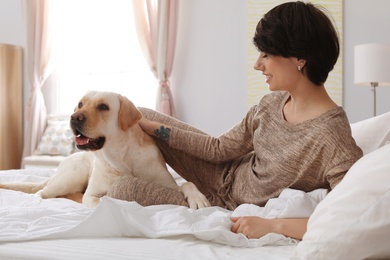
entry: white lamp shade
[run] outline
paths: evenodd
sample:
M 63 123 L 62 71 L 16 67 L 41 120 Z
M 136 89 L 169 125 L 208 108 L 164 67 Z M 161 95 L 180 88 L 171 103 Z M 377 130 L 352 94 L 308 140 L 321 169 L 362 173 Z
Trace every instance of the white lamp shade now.
M 371 83 L 376 83 L 380 86 L 390 86 L 390 44 L 363 44 L 355 46 L 354 55 L 355 60 L 354 65 L 354 84 L 361 86 L 371 86 Z

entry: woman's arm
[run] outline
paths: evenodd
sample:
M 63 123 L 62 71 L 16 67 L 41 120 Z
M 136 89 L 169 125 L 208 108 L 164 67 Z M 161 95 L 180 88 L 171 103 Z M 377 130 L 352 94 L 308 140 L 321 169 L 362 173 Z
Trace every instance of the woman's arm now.
M 240 233 L 244 234 L 247 238 L 259 238 L 269 233 L 274 233 L 281 234 L 285 236 L 301 240 L 307 229 L 308 218 L 303 218 L 267 219 L 259 217 L 253 216 L 246 216 L 242 217 L 232 217 L 233 224 L 230 230 L 235 233 Z
M 223 134 L 218 137 L 214 137 L 205 133 L 188 130 L 179 126 L 157 121 L 152 121 L 144 117 L 139 121 L 139 124 L 146 133 L 169 143 L 170 147 L 177 149 L 197 158 L 217 163 L 231 160 L 239 157 L 253 151 L 253 138 L 252 119 L 253 113 L 248 113 L 250 114 L 240 122 Z
M 167 125 L 164 125 L 160 123 L 149 120 L 143 117 L 142 117 L 139 123 L 142 129 L 148 134 L 152 136 L 155 136 L 164 141 L 169 142 L 170 136 L 170 132 L 172 127 Z

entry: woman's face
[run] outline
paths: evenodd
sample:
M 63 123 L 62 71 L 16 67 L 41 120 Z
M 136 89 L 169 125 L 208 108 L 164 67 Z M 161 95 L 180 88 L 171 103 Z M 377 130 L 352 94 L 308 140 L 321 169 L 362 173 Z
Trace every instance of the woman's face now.
M 302 75 L 302 72 L 298 70 L 298 65 L 300 65 L 298 59 L 293 57 L 287 58 L 280 56 L 269 55 L 268 53 L 260 52 L 259 56 L 254 66 L 255 69 L 261 71 L 265 78 L 266 83 L 268 84 L 271 91 L 276 91 L 280 90 L 287 91 L 291 91 L 297 86 L 297 82 Z

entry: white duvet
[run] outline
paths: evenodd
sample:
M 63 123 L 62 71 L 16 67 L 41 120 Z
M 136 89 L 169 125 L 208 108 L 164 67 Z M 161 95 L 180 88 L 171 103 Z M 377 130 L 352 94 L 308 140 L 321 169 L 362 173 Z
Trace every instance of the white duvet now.
M 90 209 L 81 204 L 65 199 L 42 199 L 35 195 L 0 189 L 0 242 L 83 237 L 137 237 L 156 238 L 187 234 L 193 235 L 199 239 L 239 247 L 255 247 L 267 245 L 285 245 L 298 243 L 294 240 L 277 234 L 270 233 L 259 239 L 247 239 L 243 234 L 235 234 L 230 231 L 231 222 L 229 217 L 234 216 L 252 215 L 268 218 L 309 217 L 316 206 L 325 196 L 328 191 L 321 189 L 308 193 L 290 189 L 284 190 L 278 198 L 271 199 L 264 208 L 249 204 L 240 205 L 235 211 L 230 211 L 217 207 L 213 207 L 195 210 L 180 206 L 166 205 L 143 207 L 136 203 L 117 200 L 104 196 L 97 209 Z M 54 172 L 53 171 L 29 169 L 31 170 L 20 170 L 0 171 L 0 182 L 18 181 L 41 181 Z

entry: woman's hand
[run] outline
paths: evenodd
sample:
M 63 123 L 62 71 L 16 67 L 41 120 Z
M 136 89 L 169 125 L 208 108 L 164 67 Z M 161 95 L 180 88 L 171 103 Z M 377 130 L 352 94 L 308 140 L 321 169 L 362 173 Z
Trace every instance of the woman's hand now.
M 243 217 L 232 217 L 231 220 L 233 223 L 232 228 L 231 226 L 231 231 L 235 233 L 241 233 L 250 239 L 259 238 L 267 234 L 272 232 L 276 233 L 276 229 L 274 221 L 274 219 L 267 219 L 254 216 L 245 216 Z
M 140 122 L 138 122 L 143 131 L 144 131 L 150 135 L 153 133 L 149 131 L 151 130 L 149 129 L 152 129 L 153 125 L 153 121 L 149 120 L 144 117 L 143 117 L 138 121 Z
M 307 229 L 307 225 L 308 219 L 304 218 L 268 219 L 255 216 L 244 216 L 242 217 L 232 217 L 231 220 L 233 224 L 230 230 L 235 233 L 240 233 L 244 234 L 247 238 L 259 238 L 269 233 L 275 233 L 283 235 L 289 237 L 301 240 Z
M 155 135 L 155 131 L 161 127 L 161 124 L 157 122 L 155 122 L 145 118 L 146 117 L 142 117 L 139 122 L 138 122 L 143 131 L 152 136 Z

